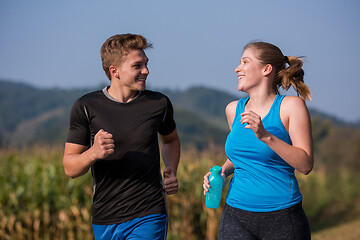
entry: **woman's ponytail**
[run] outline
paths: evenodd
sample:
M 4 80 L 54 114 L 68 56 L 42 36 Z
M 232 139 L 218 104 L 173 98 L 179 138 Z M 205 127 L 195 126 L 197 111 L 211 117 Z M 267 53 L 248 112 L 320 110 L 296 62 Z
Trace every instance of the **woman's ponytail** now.
M 304 83 L 304 72 L 302 68 L 303 64 L 303 60 L 297 57 L 292 56 L 286 57 L 285 55 L 284 60 L 284 61 L 288 63 L 289 66 L 284 68 L 283 69 L 279 71 L 278 76 L 279 81 L 276 87 L 277 89 L 281 86 L 283 89 L 287 90 L 292 86 L 300 97 L 304 100 L 309 99 L 307 100 L 311 100 L 310 91 L 309 87 Z

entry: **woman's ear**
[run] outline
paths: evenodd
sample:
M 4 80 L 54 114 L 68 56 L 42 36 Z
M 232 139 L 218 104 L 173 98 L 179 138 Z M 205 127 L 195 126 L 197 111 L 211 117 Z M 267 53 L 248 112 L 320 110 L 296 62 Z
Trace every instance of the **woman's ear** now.
M 263 69 L 263 72 L 264 76 L 267 76 L 272 72 L 273 68 L 271 64 L 266 64 Z

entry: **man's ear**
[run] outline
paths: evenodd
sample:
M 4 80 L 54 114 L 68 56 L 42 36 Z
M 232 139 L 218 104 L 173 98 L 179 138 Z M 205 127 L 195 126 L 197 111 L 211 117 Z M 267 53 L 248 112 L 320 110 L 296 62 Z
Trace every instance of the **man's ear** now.
M 110 66 L 109 69 L 110 75 L 114 77 L 115 78 L 119 78 L 119 73 L 117 68 L 113 66 Z
M 266 64 L 263 69 L 263 72 L 264 76 L 267 76 L 272 72 L 273 68 L 271 64 Z

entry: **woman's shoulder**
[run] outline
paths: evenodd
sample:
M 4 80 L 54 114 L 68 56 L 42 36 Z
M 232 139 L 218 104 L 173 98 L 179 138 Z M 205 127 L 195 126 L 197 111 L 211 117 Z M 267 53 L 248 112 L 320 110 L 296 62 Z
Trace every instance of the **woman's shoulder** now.
M 236 106 L 239 101 L 240 100 L 237 100 L 233 101 L 229 103 L 228 104 L 226 108 L 231 107 L 236 107 Z
M 225 111 L 228 123 L 230 130 L 232 129 L 232 124 L 234 120 L 236 112 L 237 105 L 239 101 L 240 100 L 235 100 L 237 101 L 233 101 L 229 103 L 226 107 Z
M 283 101 L 282 99 L 282 104 L 281 104 L 283 108 L 290 110 L 295 110 L 295 111 L 300 108 L 306 107 L 305 101 L 301 98 L 297 96 L 284 96 Z
M 226 113 L 234 112 L 235 113 L 237 105 L 239 101 L 240 100 L 237 100 L 230 102 L 226 107 L 225 109 Z
M 280 109 L 280 115 L 282 120 L 286 122 L 287 121 L 293 116 L 297 118 L 301 118 L 304 117 L 308 118 L 309 114 L 305 101 L 301 98 L 297 96 L 285 96 L 282 101 Z

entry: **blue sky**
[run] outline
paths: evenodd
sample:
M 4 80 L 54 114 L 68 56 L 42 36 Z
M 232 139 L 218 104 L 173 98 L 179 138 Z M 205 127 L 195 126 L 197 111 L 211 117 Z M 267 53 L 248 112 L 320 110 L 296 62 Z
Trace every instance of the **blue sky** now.
M 279 46 L 285 55 L 296 56 L 305 56 L 305 81 L 312 90 L 313 101 L 307 105 L 347 121 L 360 120 L 360 78 L 357 71 L 360 65 L 360 0 L 329 1 L 321 0 L 317 1 L 309 0 L 300 1 L 288 0 L 267 1 L 263 0 L 252 1 L 232 0 L 218 1 L 186 0 L 178 1 L 164 0 L 112 1 L 108 0 L 100 1 L 71 0 L 57 1 L 15 1 L 5 0 L 0 2 L 0 78 L 47 88 L 51 87 L 70 88 L 95 86 L 108 82 L 101 66 L 99 50 L 103 42 L 109 37 L 118 33 L 136 33 L 144 35 L 153 43 L 154 48 L 147 51 L 150 71 L 148 82 L 149 88 L 164 88 L 181 89 L 200 85 L 214 88 L 236 94 L 237 78 L 234 69 L 239 63 L 243 46 L 250 41 L 255 40 L 267 41 Z

